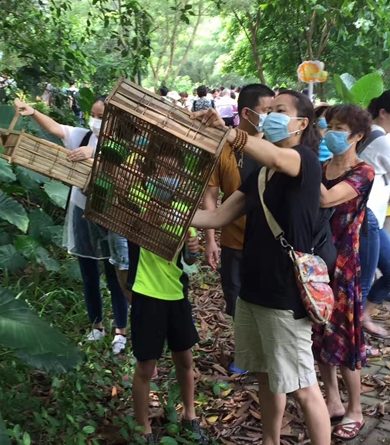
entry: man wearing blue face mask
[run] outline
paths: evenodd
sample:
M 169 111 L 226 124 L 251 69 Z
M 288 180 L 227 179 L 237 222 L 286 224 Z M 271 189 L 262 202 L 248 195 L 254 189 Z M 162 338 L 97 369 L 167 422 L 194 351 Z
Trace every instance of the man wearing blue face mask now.
M 319 147 L 319 159 L 321 163 L 325 162 L 333 156 L 331 152 L 327 146 L 324 138 L 328 125 L 325 116 L 326 111 L 329 107 L 329 105 L 325 103 L 321 103 L 315 108 L 316 124 L 318 130 L 321 136 L 321 139 Z
M 222 263 L 220 270 L 224 297 L 226 304 L 226 313 L 233 317 L 235 310 L 235 303 L 240 290 L 240 270 L 245 224 L 245 218 L 242 217 L 222 229 L 220 242 L 221 248 L 221 259 L 218 246 L 215 239 L 215 230 L 206 230 L 206 257 L 209 265 L 216 271 L 220 258 Z M 226 143 L 210 181 L 204 197 L 204 208 L 212 210 L 216 208 L 220 190 L 223 194 L 222 202 L 224 201 L 239 188 L 242 183 L 252 172 L 258 168 L 258 164 L 252 159 L 244 155 L 235 156 L 229 143 Z M 251 84 L 246 86 L 241 90 L 238 101 L 238 111 L 240 119 L 239 128 L 254 136 L 262 137 L 262 126 L 275 94 L 270 88 L 261 84 Z M 230 370 L 236 371 L 233 365 Z

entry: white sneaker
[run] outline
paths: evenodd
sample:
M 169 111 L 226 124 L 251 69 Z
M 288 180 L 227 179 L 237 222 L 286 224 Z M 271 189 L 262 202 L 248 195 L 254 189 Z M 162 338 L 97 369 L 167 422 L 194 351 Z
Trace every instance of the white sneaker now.
M 87 335 L 86 340 L 87 341 L 91 342 L 95 341 L 98 341 L 105 337 L 106 334 L 104 329 L 102 330 L 94 328 L 94 329 L 90 330 L 92 331 Z
M 112 342 L 112 351 L 114 355 L 120 354 L 125 348 L 127 341 L 127 340 L 126 336 L 120 334 L 116 334 Z

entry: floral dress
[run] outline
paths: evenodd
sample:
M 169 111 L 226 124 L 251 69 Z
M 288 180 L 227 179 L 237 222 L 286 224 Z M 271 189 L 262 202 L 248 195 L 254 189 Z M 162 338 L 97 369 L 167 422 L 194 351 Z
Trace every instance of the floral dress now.
M 331 225 L 334 241 L 337 251 L 337 258 L 332 283 L 335 299 L 335 306 L 329 323 L 324 326 L 315 325 L 313 331 L 313 352 L 316 360 L 326 364 L 343 366 L 353 370 L 361 368 L 366 359 L 364 339 L 362 331 L 362 299 L 360 281 L 360 267 L 359 252 L 360 232 L 366 210 L 366 206 L 375 173 L 373 168 L 364 162 L 360 162 L 341 177 L 331 180 L 326 179 L 327 163 L 323 168 L 323 183 L 328 190 L 344 180 L 357 192 L 357 196 L 353 199 L 337 206 L 331 220 Z

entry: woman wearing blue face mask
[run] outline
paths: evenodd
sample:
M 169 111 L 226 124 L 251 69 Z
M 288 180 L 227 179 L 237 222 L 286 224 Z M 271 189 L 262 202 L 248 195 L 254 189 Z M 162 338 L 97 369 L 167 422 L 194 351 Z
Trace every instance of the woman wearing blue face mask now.
M 317 383 L 311 346 L 311 324 L 303 307 L 294 276 L 292 263 L 269 229 L 259 197 L 258 182 L 258 169 L 217 210 L 197 211 L 192 225 L 202 228 L 218 228 L 226 225 L 241 215 L 246 215 L 246 226 L 241 271 L 241 289 L 236 305 L 235 319 L 236 365 L 256 374 L 258 378 L 263 429 L 263 445 L 280 444 L 280 434 L 287 393 L 292 393 L 302 406 L 312 445 L 330 445 L 330 422 L 327 409 Z M 272 112 L 265 118 L 262 129 L 267 140 L 249 136 L 244 131 L 232 130 L 228 135 L 228 141 L 236 151 L 246 153 L 266 167 L 268 179 L 264 195 L 266 205 L 285 232 L 287 240 L 298 250 L 310 253 L 315 234 L 320 198 L 321 170 L 317 155 L 319 140 L 312 103 L 303 94 L 292 91 L 283 91 L 271 102 Z M 214 126 L 224 125 L 212 110 L 197 117 Z
M 112 305 L 116 326 L 115 335 L 112 346 L 113 353 L 116 354 L 124 350 L 126 343 L 126 330 L 128 310 L 123 288 L 126 281 L 122 276 L 128 268 L 127 241 L 120 237 L 87 220 L 84 216 L 86 197 L 78 187 L 72 187 L 70 198 L 67 210 L 65 237 L 64 243 L 69 253 L 77 256 L 84 287 L 84 296 L 89 319 L 92 327 L 86 338 L 87 341 L 99 341 L 106 335 L 103 325 L 102 302 L 100 290 L 100 281 L 99 260 L 103 260 L 104 268 L 108 287 L 111 293 Z M 69 149 L 68 160 L 73 162 L 93 158 L 96 148 L 104 111 L 104 96 L 96 100 L 91 109 L 89 123 L 89 129 L 60 124 L 27 104 L 15 99 L 15 106 L 18 112 L 25 116 L 30 116 L 45 130 L 62 140 L 65 147 Z M 122 284 L 117 280 L 122 277 Z
M 324 136 L 328 127 L 325 114 L 330 105 L 323 103 L 315 108 L 316 124 L 318 130 L 321 136 L 321 139 L 319 147 L 319 159 L 321 163 L 325 162 L 333 156 L 331 151 L 328 148 L 325 141 Z
M 316 325 L 314 329 L 313 344 L 314 355 L 319 364 L 320 371 L 324 382 L 328 409 L 332 419 L 340 421 L 333 431 L 334 436 L 343 440 L 352 439 L 358 435 L 364 424 L 360 400 L 360 369 L 365 364 L 366 353 L 362 328 L 362 297 L 360 281 L 360 264 L 359 253 L 360 231 L 366 210 L 366 206 L 374 175 L 374 171 L 372 167 L 358 158 L 357 146 L 370 132 L 371 118 L 365 110 L 353 105 L 340 105 L 329 108 L 326 114 L 328 129 L 324 137 L 328 148 L 333 154 L 333 158 L 323 165 L 323 179 L 321 189 L 321 205 L 326 208 L 333 207 L 335 211 L 331 219 L 331 224 L 334 241 L 337 251 L 336 265 L 332 280 L 336 304 L 330 322 L 325 326 Z M 338 389 L 336 370 L 339 366 L 349 397 L 346 409 L 341 401 Z

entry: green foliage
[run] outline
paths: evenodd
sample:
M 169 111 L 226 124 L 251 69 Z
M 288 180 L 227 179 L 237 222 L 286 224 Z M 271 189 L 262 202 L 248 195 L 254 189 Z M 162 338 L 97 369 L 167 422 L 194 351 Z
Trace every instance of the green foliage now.
M 22 205 L 12 198 L 5 193 L 0 190 L 0 218 L 6 221 L 15 226 L 23 232 L 27 232 L 28 224 L 29 220 L 26 212 Z
M 79 89 L 79 93 L 78 100 L 81 111 L 86 114 L 89 114 L 95 100 L 95 96 L 92 90 L 88 88 L 84 87 Z
M 3 445 L 11 445 L 7 432 L 5 426 L 4 422 L 0 414 L 0 443 Z
M 69 192 L 69 187 L 57 181 L 52 180 L 44 184 L 44 189 L 47 194 L 54 204 L 55 204 L 63 209 L 65 209 Z
M 336 90 L 343 103 L 351 103 L 359 105 L 364 108 L 367 108 L 371 100 L 379 96 L 383 93 L 384 88 L 382 76 L 378 71 L 365 75 L 356 81 L 354 79 L 350 74 L 344 74 L 341 76 L 335 75 L 333 78 Z
M 80 363 L 82 357 L 79 351 L 71 345 L 66 337 L 34 314 L 26 303 L 19 299 L 15 299 L 14 295 L 5 289 L 0 287 L 0 341 L 1 345 L 11 350 L 15 355 L 23 360 L 30 365 L 43 370 L 53 370 L 57 372 L 63 372 L 68 370 Z

